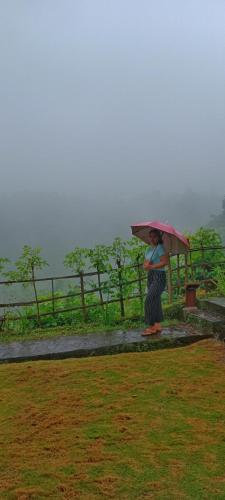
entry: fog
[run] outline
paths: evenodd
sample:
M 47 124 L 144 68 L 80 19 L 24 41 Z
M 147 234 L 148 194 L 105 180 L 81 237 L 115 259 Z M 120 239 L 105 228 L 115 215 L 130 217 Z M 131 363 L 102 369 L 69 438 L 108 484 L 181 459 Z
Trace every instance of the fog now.
M 184 228 L 207 222 L 211 213 L 219 209 L 225 189 L 225 91 L 225 2 L 221 0 L 112 0 L 44 0 L 9 0 L 1 3 L 0 32 L 0 56 L 1 72 L 0 95 L 1 108 L 0 119 L 1 217 L 2 251 L 14 252 L 24 241 L 47 246 L 59 253 L 59 247 L 67 248 L 73 243 L 89 245 L 98 239 L 105 241 L 119 234 L 128 235 L 128 224 L 141 218 L 160 217 Z M 187 208 L 192 199 L 194 195 L 194 206 Z
M 12 195 L 3 195 L 0 200 L 1 256 L 6 256 L 13 260 L 21 254 L 22 245 L 42 246 L 44 254 L 50 265 L 47 272 L 55 272 L 63 270 L 63 262 L 65 255 L 76 246 L 92 247 L 98 243 L 111 244 L 116 236 L 127 238 L 131 236 L 130 225 L 141 220 L 148 220 L 148 216 L 173 223 L 177 228 L 187 231 L 193 231 L 201 225 L 205 225 L 210 222 L 212 214 L 220 214 L 222 210 L 221 198 L 211 192 L 202 194 L 188 190 L 180 194 L 164 195 L 157 191 L 137 196 L 127 199 L 96 199 L 95 201 L 63 194 L 52 194 L 23 192 Z

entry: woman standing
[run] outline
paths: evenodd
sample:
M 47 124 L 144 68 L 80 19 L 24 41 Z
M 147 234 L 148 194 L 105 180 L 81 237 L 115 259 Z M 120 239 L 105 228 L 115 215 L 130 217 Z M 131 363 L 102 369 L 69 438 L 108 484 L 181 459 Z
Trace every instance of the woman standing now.
M 160 323 L 163 319 L 163 315 L 161 301 L 161 295 L 166 286 L 166 276 L 165 267 L 168 263 L 168 256 L 166 255 L 160 231 L 154 229 L 149 232 L 149 241 L 151 246 L 148 248 L 145 254 L 144 269 L 148 270 L 148 283 L 147 281 L 148 291 L 145 302 L 145 321 L 148 326 L 144 331 L 142 335 L 148 335 L 155 334 L 161 331 L 161 327 Z

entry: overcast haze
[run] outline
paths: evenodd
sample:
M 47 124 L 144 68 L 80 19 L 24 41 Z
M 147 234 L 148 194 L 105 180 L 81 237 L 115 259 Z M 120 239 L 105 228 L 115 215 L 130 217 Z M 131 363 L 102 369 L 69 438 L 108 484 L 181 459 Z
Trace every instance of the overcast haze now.
M 176 191 L 190 187 L 201 190 L 213 189 L 222 194 L 225 181 L 225 28 L 225 0 L 154 0 L 107 0 L 80 0 L 1 1 L 0 21 L 1 107 L 1 191 L 11 192 L 25 190 L 50 191 L 97 196 L 106 190 L 113 196 L 117 192 L 127 197 L 154 189 Z

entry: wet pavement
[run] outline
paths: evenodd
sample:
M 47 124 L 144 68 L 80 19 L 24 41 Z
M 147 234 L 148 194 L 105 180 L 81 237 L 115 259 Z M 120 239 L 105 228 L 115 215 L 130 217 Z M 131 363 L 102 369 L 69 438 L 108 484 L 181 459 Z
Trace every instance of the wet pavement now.
M 207 302 L 217 305 L 223 308 L 225 312 L 225 297 L 211 297 L 211 298 L 207 300 Z
M 225 297 L 211 297 L 201 301 L 200 302 L 202 306 L 201 307 L 209 311 L 212 311 L 219 314 L 223 317 L 225 318 Z
M 165 328 L 160 334 L 143 337 L 141 334 L 142 330 L 136 330 L 101 333 L 86 334 L 70 336 L 64 336 L 47 339 L 36 340 L 7 343 L 0 343 L 0 362 L 14 362 L 47 359 L 58 359 L 109 354 L 116 354 L 124 352 L 146 351 L 164 348 L 180 346 L 195 342 L 212 336 L 211 334 L 207 335 L 199 332 L 195 333 L 187 325 L 179 328 Z

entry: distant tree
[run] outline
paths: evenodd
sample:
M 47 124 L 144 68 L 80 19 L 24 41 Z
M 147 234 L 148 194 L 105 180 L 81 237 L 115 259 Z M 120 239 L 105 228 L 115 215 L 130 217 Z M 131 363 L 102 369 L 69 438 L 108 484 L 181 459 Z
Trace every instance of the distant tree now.
M 128 240 L 128 253 L 131 263 L 133 263 L 135 264 L 143 261 L 144 259 L 144 255 L 146 250 L 146 246 L 141 240 L 134 236 Z
M 110 264 L 110 247 L 106 245 L 99 245 L 101 244 L 97 245 L 93 248 L 88 250 L 88 255 L 91 266 L 97 270 L 97 278 L 99 291 L 100 299 L 101 304 L 103 304 L 103 292 L 108 290 L 108 281 L 105 280 L 104 284 L 102 284 L 101 279 L 101 273 L 106 272 L 109 270 Z M 95 283 L 91 283 L 94 285 L 95 287 Z
M 5 273 L 3 273 L 3 272 L 6 264 L 10 262 L 9 259 L 5 258 L 0 258 L 0 275 Z
M 64 260 L 64 264 L 66 268 L 69 268 L 77 273 L 80 273 L 84 271 L 87 265 L 88 252 L 88 248 L 75 247 L 74 250 L 73 250 L 66 255 Z
M 114 262 L 118 265 L 118 261 L 121 265 L 124 265 L 128 257 L 128 254 L 127 241 L 126 241 L 119 237 L 116 237 L 113 242 L 110 248 L 110 253 Z
M 42 269 L 48 265 L 47 261 L 42 258 L 41 253 L 41 248 L 37 247 L 33 248 L 27 245 L 23 246 L 23 253 L 15 263 L 16 269 L 8 272 L 7 271 L 6 275 L 10 280 L 21 281 L 25 280 L 24 286 L 27 286 L 26 280 L 32 280 L 32 283 L 34 291 L 37 310 L 37 320 L 40 327 L 40 315 L 38 299 L 37 290 L 35 280 L 35 275 L 36 271 Z
M 220 214 L 216 215 L 211 215 L 211 222 L 210 220 L 209 226 L 212 227 L 217 230 L 220 234 L 222 238 L 223 242 L 225 242 L 225 196 L 222 202 L 222 211 Z
M 188 235 L 191 245 L 191 247 L 208 246 L 208 247 L 212 246 L 216 247 L 218 246 L 222 246 L 222 240 L 221 236 L 218 231 L 212 228 L 202 227 L 200 227 L 195 233 Z
M 219 232 L 212 228 L 205 227 L 201 227 L 194 233 L 188 235 L 190 243 L 192 249 L 200 249 L 191 254 L 193 264 L 198 265 L 196 268 L 196 278 L 209 277 L 212 275 L 212 268 L 215 266 L 216 262 L 224 261 L 225 257 L 224 251 L 221 247 L 222 247 L 222 240 L 221 236 Z M 212 249 L 205 250 L 206 246 Z

